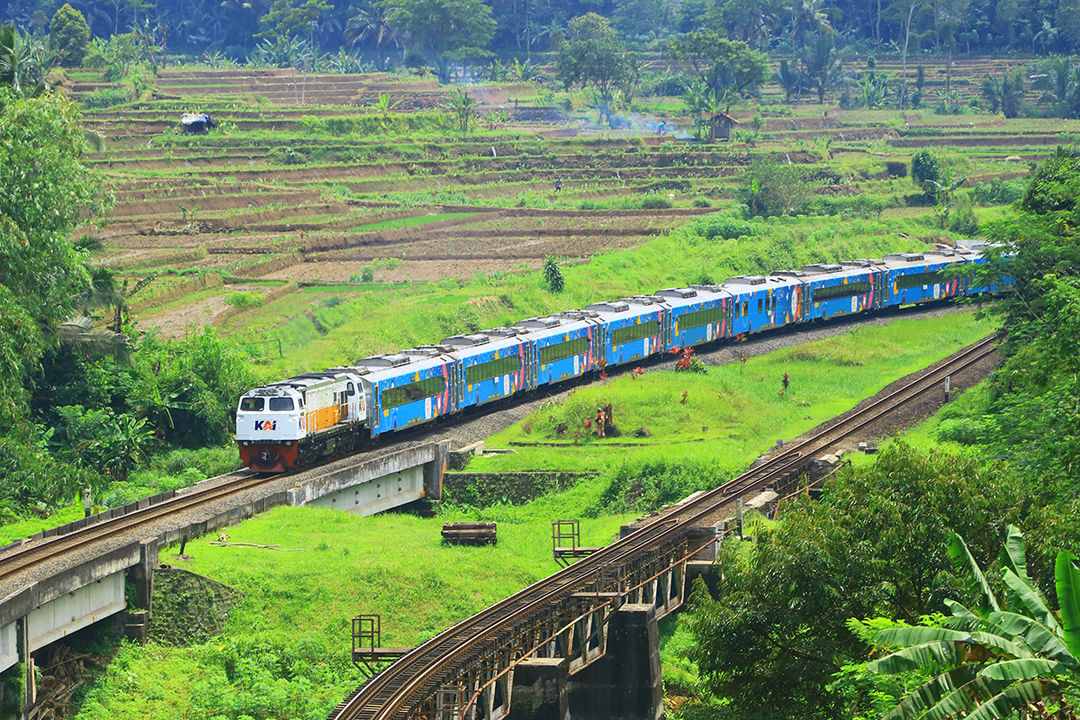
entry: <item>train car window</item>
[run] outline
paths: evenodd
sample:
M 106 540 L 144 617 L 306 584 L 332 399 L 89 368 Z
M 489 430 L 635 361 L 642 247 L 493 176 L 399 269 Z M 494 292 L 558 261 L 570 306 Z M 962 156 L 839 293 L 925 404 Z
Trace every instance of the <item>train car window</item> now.
M 406 385 L 383 390 L 381 394 L 382 404 L 385 409 L 399 407 L 408 403 L 443 393 L 446 387 L 444 379 L 440 377 L 433 377 Z
M 742 304 L 742 316 L 748 316 L 749 312 L 749 304 L 748 300 L 744 300 Z
M 920 273 L 903 275 L 897 278 L 896 284 L 898 289 L 903 289 L 926 286 L 943 282 L 939 272 L 938 271 Z
M 870 290 L 870 282 L 867 280 L 825 287 L 818 287 L 813 290 L 813 296 L 815 301 L 822 301 L 843 298 L 847 298 L 868 293 Z
M 616 329 L 612 333 L 612 346 L 618 346 L 630 342 L 654 336 L 659 333 L 659 321 L 653 321 L 645 322 Z
M 467 384 L 471 385 L 498 377 L 518 372 L 521 367 L 521 360 L 520 355 L 514 355 L 477 364 L 467 368 L 465 372 Z
M 721 308 L 712 308 L 693 312 L 682 315 L 679 319 L 679 324 L 682 329 L 688 329 L 703 326 L 708 324 L 721 322 Z
M 260 397 L 243 397 L 239 406 L 241 411 L 262 411 L 264 408 L 264 398 Z
M 551 345 L 541 349 L 539 353 L 539 362 L 543 365 L 560 360 L 586 353 L 588 349 L 588 338 L 584 337 L 580 337 L 575 339 Z
M 353 383 L 351 381 L 347 386 L 346 394 L 351 397 L 355 395 L 356 391 Z
M 760 314 L 764 311 L 764 302 L 762 298 L 758 298 L 757 303 L 757 313 Z
M 292 411 L 295 407 L 293 397 L 272 397 L 269 402 L 269 411 Z

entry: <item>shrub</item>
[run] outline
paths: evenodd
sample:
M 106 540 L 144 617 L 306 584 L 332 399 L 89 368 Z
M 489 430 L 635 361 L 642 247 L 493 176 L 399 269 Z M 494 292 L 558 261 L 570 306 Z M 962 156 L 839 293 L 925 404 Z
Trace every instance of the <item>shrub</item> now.
M 1010 180 L 1004 181 L 999 178 L 994 178 L 989 184 L 977 183 L 973 190 L 973 196 L 976 202 L 982 205 L 1003 204 L 1010 204 L 1022 198 L 1026 190 L 1026 183 L 1022 180 Z
M 792 214 L 806 202 L 811 192 L 805 173 L 801 168 L 789 163 L 780 163 L 760 158 L 752 164 L 743 179 L 743 186 L 736 189 L 737 198 L 746 204 L 752 216 L 775 216 Z
M 224 298 L 225 303 L 233 308 L 240 309 L 247 309 L 261 306 L 264 300 L 262 296 L 252 292 L 242 291 L 237 291 L 230 294 Z
M 923 192 L 927 198 L 932 200 L 934 196 L 934 187 L 932 183 L 941 181 L 941 170 L 940 163 L 936 156 L 928 150 L 921 150 L 913 156 L 911 164 L 911 177 L 914 182 Z
M 951 231 L 959 233 L 968 236 L 976 235 L 979 231 L 979 226 L 973 210 L 969 204 L 964 204 L 950 216 L 948 227 Z
M 889 177 L 895 177 L 902 178 L 907 176 L 908 172 L 908 167 L 906 163 L 901 161 L 886 161 L 886 170 Z
M 992 434 L 986 424 L 976 419 L 968 417 L 943 419 L 935 433 L 938 439 L 942 441 L 950 441 L 965 445 L 984 444 L 990 441 Z
M 306 155 L 291 148 L 287 147 L 278 147 L 270 151 L 269 156 L 271 161 L 278 164 L 291 165 L 297 165 L 302 164 L 307 161 Z
M 692 206 L 695 208 L 708 208 L 712 206 L 710 201 L 706 198 L 702 197 L 695 197 L 692 202 Z
M 659 195 L 648 195 L 641 200 L 640 207 L 647 210 L 666 209 L 671 208 L 672 204 L 669 199 Z
M 565 287 L 565 279 L 562 272 L 557 258 L 553 256 L 549 256 L 545 258 L 543 266 L 543 277 L 544 283 L 548 290 L 554 293 L 560 293 L 564 291 Z
M 699 233 L 708 240 L 722 239 L 729 240 L 754 234 L 751 224 L 733 217 L 728 214 L 712 214 L 698 222 Z
M 89 109 L 103 108 L 116 106 L 125 103 L 128 99 L 124 91 L 117 88 L 103 88 L 83 96 L 81 101 L 84 108 Z

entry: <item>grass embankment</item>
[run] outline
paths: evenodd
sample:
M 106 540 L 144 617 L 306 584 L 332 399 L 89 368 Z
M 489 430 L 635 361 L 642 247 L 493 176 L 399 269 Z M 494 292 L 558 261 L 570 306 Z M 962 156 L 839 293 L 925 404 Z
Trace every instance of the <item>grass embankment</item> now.
M 720 281 L 731 276 L 862 257 L 879 257 L 889 252 L 923 250 L 927 244 L 918 238 L 943 238 L 949 233 L 932 232 L 917 220 L 850 220 L 839 224 L 835 218 L 808 217 L 743 221 L 726 212 L 689 221 L 685 226 L 632 249 L 598 254 L 586 263 L 565 267 L 566 291 L 557 295 L 544 289 L 537 273 L 479 273 L 467 282 L 453 279 L 366 292 L 354 297 L 329 298 L 316 305 L 299 306 L 303 298 L 288 297 L 285 305 L 270 303 L 246 315 L 243 326 L 229 326 L 247 337 L 282 336 L 286 357 L 267 366 L 268 378 L 353 362 L 364 356 L 434 342 L 453 334 L 510 324 L 527 317 L 544 315 L 602 300 L 695 283 Z
M 991 332 L 991 325 L 970 311 L 925 319 L 898 319 L 885 326 L 863 326 L 839 336 L 767 354 L 738 363 L 709 368 L 702 374 L 676 371 L 633 373 L 578 389 L 560 401 L 552 401 L 521 422 L 487 440 L 487 446 L 513 451 L 471 461 L 471 471 L 506 471 L 530 469 L 588 470 L 608 469 L 617 485 L 609 490 L 609 500 L 621 508 L 624 502 L 642 508 L 653 502 L 667 502 L 741 471 L 747 463 L 779 439 L 790 440 L 812 427 L 847 410 L 901 376 L 920 369 Z M 584 422 L 593 418 L 596 408 L 610 403 L 621 437 L 597 439 Z M 786 372 L 790 378 L 790 387 L 782 392 L 781 379 Z
M 747 360 L 744 365 L 711 368 L 705 375 L 652 371 L 637 379 L 624 376 L 596 386 L 580 388 L 566 401 L 535 414 L 499 437 L 545 437 L 558 418 L 573 419 L 605 398 L 615 404 L 619 424 L 650 423 L 652 435 L 634 447 L 608 447 L 623 437 L 560 448 L 536 448 L 528 466 L 524 449 L 516 457 L 474 461 L 474 469 L 556 466 L 599 469 L 604 472 L 567 490 L 517 506 L 500 505 L 483 509 L 447 509 L 432 520 L 391 514 L 361 519 L 341 511 L 312 508 L 279 508 L 227 530 L 231 542 L 273 544 L 295 552 L 211 545 L 208 537 L 189 542 L 185 560 L 165 551 L 162 561 L 212 577 L 245 593 L 221 636 L 191 647 L 123 647 L 87 696 L 79 716 L 83 720 L 271 717 L 321 717 L 362 679 L 348 662 L 349 618 L 358 613 L 381 613 L 385 646 L 411 646 L 557 569 L 550 556 L 550 521 L 583 517 L 583 544 L 605 544 L 637 508 L 651 507 L 716 483 L 723 466 L 744 466 L 779 435 L 789 437 L 842 410 L 904 372 L 922 367 L 988 331 L 970 312 L 922 321 L 903 320 Z M 440 523 L 466 519 L 498 521 L 500 540 L 496 547 L 466 548 L 441 545 Z M 665 675 L 669 684 L 686 687 L 697 671 L 683 655 L 688 640 L 684 630 L 664 625 Z M 779 396 L 779 377 L 786 371 L 794 378 L 787 394 Z M 697 462 L 688 461 L 682 449 L 694 447 Z M 701 436 L 709 440 L 677 446 L 678 441 Z M 688 388 L 687 404 L 678 403 L 682 387 Z M 724 430 L 699 432 L 709 423 Z
M 83 720 L 166 720 L 257 717 L 321 718 L 363 679 L 349 662 L 350 618 L 359 613 L 381 613 L 384 646 L 412 646 L 557 569 L 550 552 L 551 519 L 578 516 L 581 507 L 596 504 L 602 488 L 593 483 L 515 507 L 502 506 L 474 513 L 451 510 L 432 520 L 390 514 L 362 519 L 342 511 L 312 508 L 279 508 L 228 530 L 230 541 L 277 545 L 296 552 L 212 546 L 210 536 L 187 544 L 188 561 L 165 552 L 162 561 L 203 574 L 242 590 L 244 595 L 221 637 L 191 647 L 123 646 L 86 698 L 78 717 Z M 499 521 L 499 543 L 493 547 L 452 547 L 441 544 L 441 523 L 478 517 Z M 605 545 L 628 516 L 614 515 L 584 522 L 582 542 Z

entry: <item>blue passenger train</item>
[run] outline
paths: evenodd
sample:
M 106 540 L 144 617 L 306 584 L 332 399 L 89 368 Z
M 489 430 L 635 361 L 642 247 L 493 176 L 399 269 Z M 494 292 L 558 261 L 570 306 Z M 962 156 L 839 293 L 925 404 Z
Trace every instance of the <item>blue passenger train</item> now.
M 243 463 L 258 472 L 282 471 L 306 464 L 320 456 L 357 447 L 362 441 L 614 366 L 636 363 L 675 350 L 775 328 L 886 308 L 1000 291 L 1009 278 L 974 288 L 963 273 L 945 272 L 954 267 L 984 262 L 978 245 L 811 266 L 764 276 L 736 276 L 716 285 L 696 285 L 603 302 L 478 333 L 448 337 L 437 344 L 366 358 L 351 366 L 298 376 L 251 390 L 241 398 L 237 413 L 237 438 Z

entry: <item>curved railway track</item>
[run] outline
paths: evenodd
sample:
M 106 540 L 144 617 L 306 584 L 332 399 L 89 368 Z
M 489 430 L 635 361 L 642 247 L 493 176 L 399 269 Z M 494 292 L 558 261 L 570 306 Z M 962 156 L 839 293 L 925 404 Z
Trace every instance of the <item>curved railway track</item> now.
M 55 536 L 6 554 L 0 560 L 0 582 L 68 553 L 75 552 L 92 544 L 146 525 L 177 512 L 191 510 L 248 490 L 273 480 L 279 476 L 256 475 L 244 470 L 219 477 L 225 482 L 204 490 L 174 497 L 157 504 L 94 524 L 66 534 Z
M 613 569 L 680 538 L 701 521 L 744 494 L 797 471 L 810 458 L 877 421 L 890 412 L 938 386 L 947 377 L 981 361 L 995 351 L 993 335 L 957 353 L 863 409 L 854 410 L 829 427 L 785 449 L 753 469 L 654 520 L 637 531 L 463 621 L 417 647 L 362 685 L 331 712 L 327 720 L 403 720 L 414 708 L 452 679 L 457 668 L 483 656 L 515 627 L 522 627 L 546 608 L 574 593 L 595 589 L 606 569 Z

